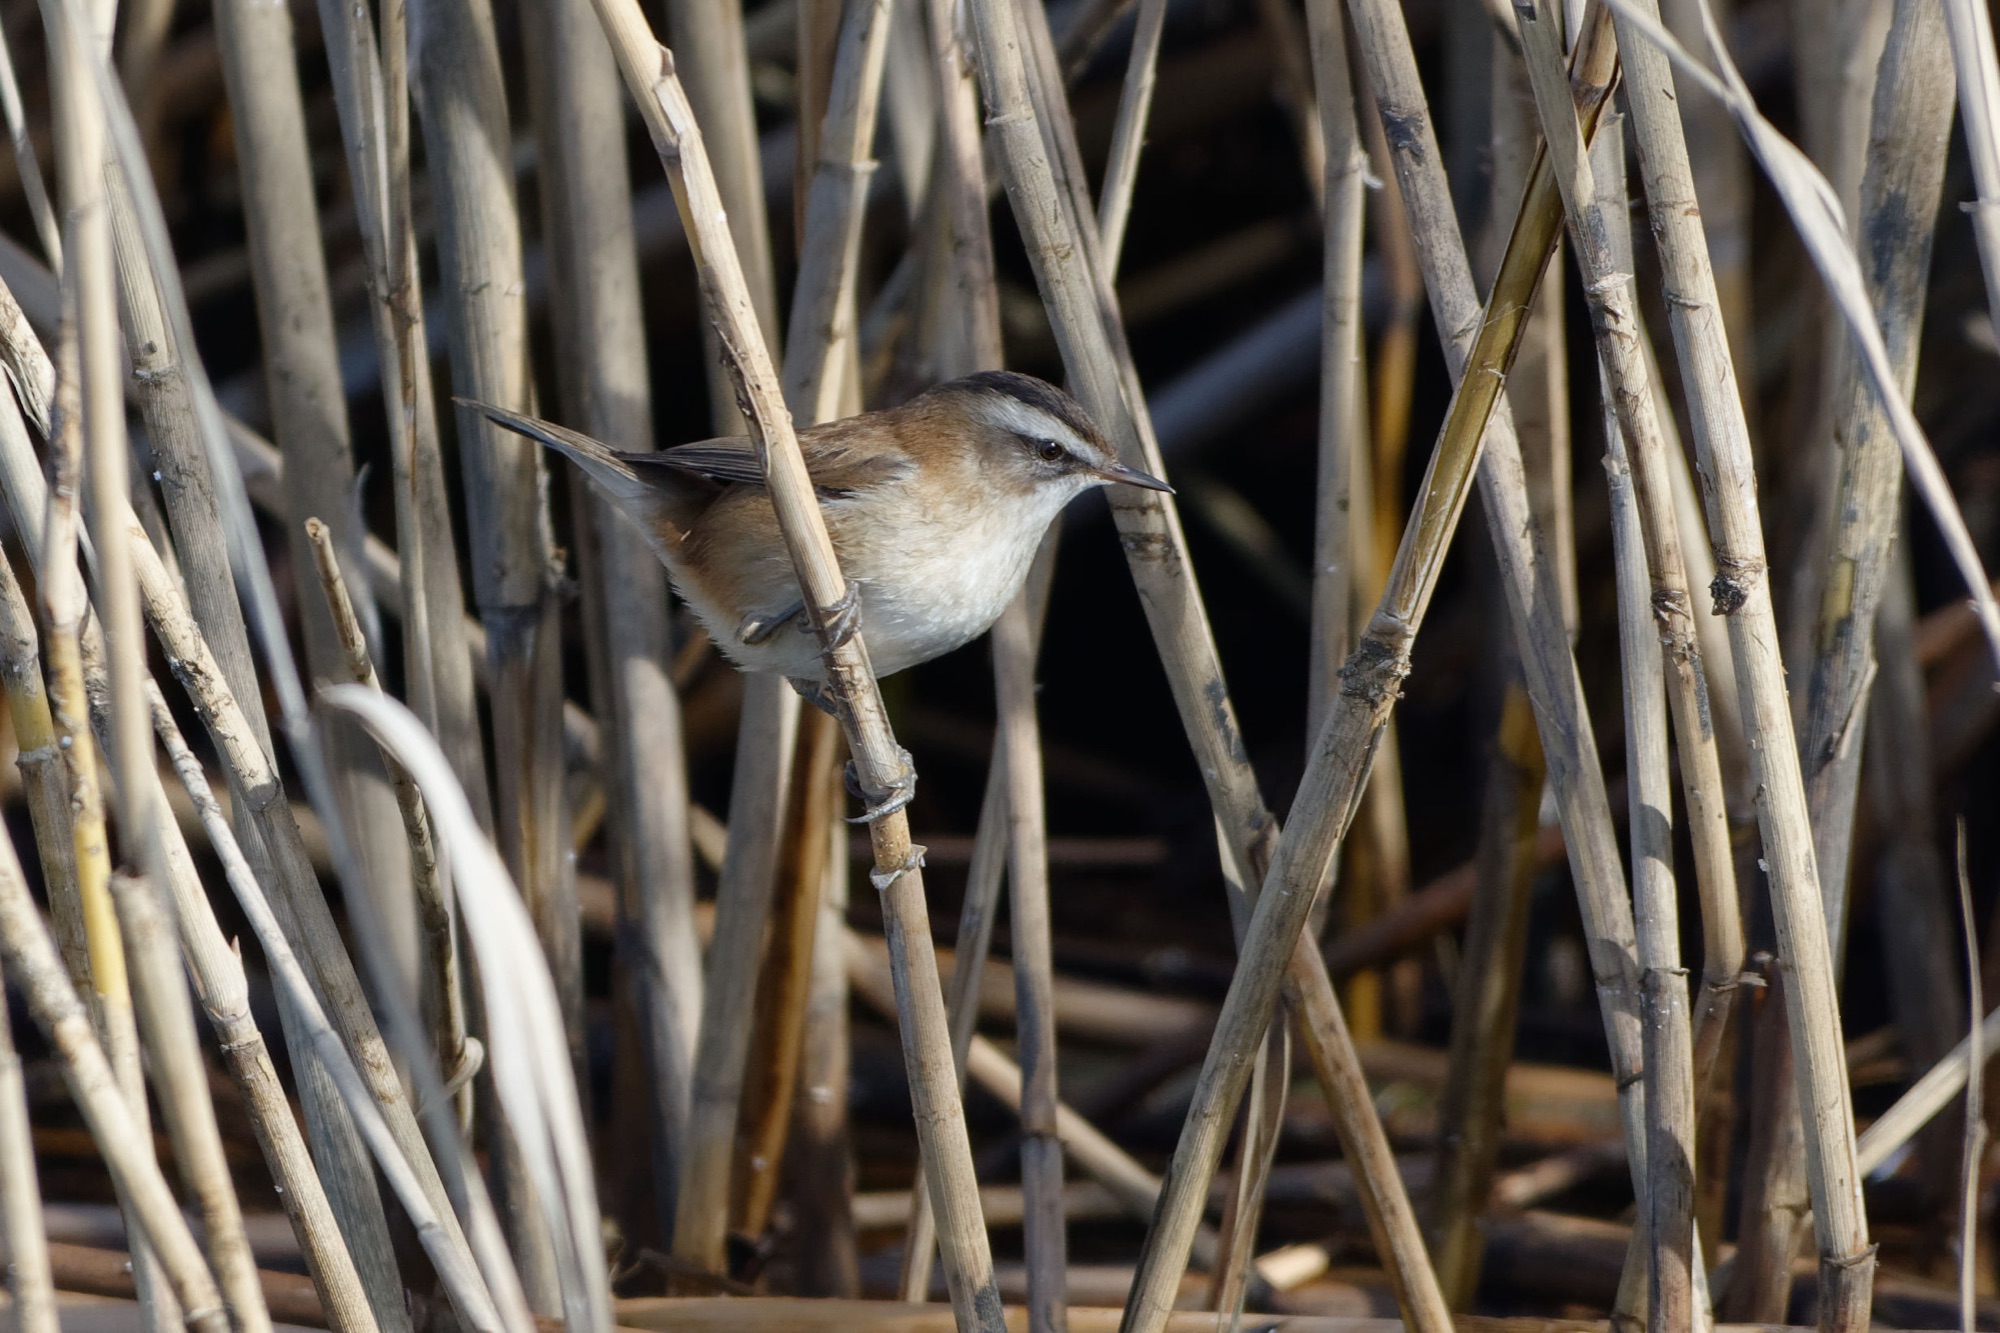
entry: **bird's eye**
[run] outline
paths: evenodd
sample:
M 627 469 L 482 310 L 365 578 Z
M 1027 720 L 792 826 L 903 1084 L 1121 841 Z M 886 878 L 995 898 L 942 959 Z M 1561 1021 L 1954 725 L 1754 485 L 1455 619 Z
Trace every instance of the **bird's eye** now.
M 1037 442 L 1035 448 L 1040 459 L 1046 463 L 1056 463 L 1067 457 L 1067 450 L 1058 442 L 1048 439 L 1044 439 Z

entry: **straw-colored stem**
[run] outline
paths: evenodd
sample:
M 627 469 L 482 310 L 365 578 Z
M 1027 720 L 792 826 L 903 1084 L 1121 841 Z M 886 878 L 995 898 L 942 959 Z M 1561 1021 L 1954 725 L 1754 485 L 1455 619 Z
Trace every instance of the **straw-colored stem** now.
M 1105 271 L 1115 277 L 1122 252 L 1141 150 L 1155 83 L 1155 74 L 1167 10 L 1166 0 L 1141 0 L 1105 170 L 1097 221 Z
M 0 968 L 0 1240 L 8 1256 L 8 1291 L 12 1301 L 11 1322 L 18 1333 L 59 1333 L 53 1283 L 21 1061 L 13 1043 L 5 996 L 4 968 Z
M 349 575 L 359 575 L 364 528 L 353 502 L 355 471 L 306 132 L 291 13 L 287 8 L 229 0 L 215 9 L 216 29 L 246 194 L 244 210 L 263 358 L 276 442 L 285 457 L 286 527 L 301 609 L 300 620 L 309 668 L 318 676 L 338 676 L 343 650 L 319 595 L 303 526 L 311 516 L 324 515 Z M 364 737 L 340 728 L 326 738 L 344 808 L 383 919 L 391 925 L 406 976 L 415 969 L 411 867 L 394 838 L 398 818 L 387 780 Z M 362 622 L 374 626 L 375 608 L 364 583 L 358 589 Z
M 846 964 L 846 924 L 849 893 L 848 831 L 843 821 L 831 821 L 826 833 L 829 843 L 827 871 L 818 905 L 798 1089 L 798 1104 L 794 1109 L 790 1200 L 795 1231 L 802 1239 L 798 1283 L 800 1295 L 851 1296 L 860 1291 L 859 1256 L 854 1212 L 855 1164 L 848 1118 L 849 1077 L 851 1070 L 850 992 Z
M 633 922 L 633 963 L 659 1121 L 653 1128 L 662 1218 L 670 1218 L 688 1109 L 693 1054 L 701 1004 L 701 958 L 693 920 L 695 887 L 687 821 L 687 776 L 680 731 L 680 701 L 666 672 L 671 645 L 664 571 L 643 541 L 594 488 L 585 487 L 574 498 L 594 564 L 580 560 L 585 603 L 596 707 L 613 725 L 607 733 L 621 897 Z M 584 0 L 546 0 L 523 11 L 537 37 L 526 45 L 536 122 L 542 208 L 551 262 L 554 341 L 559 399 L 568 418 L 590 435 L 628 452 L 654 448 L 645 331 L 631 208 L 631 181 L 624 164 L 624 106 L 611 53 Z
M 154 723 L 168 759 L 193 804 L 224 868 L 225 876 L 264 951 L 280 989 L 296 1008 L 303 1040 L 329 1076 L 396 1197 L 402 1203 L 460 1319 L 479 1333 L 525 1333 L 532 1325 L 509 1261 L 496 1247 L 498 1228 L 484 1186 L 461 1145 L 460 1179 L 480 1256 L 477 1267 L 451 1213 L 437 1211 L 423 1174 L 437 1174 L 428 1154 L 413 1159 L 402 1145 L 384 1104 L 365 1073 L 366 1061 L 355 1058 L 318 999 L 316 989 L 286 937 L 272 903 L 257 882 L 210 789 L 199 759 L 192 753 L 162 699 L 154 699 Z
M 181 1307 L 187 1327 L 195 1333 L 224 1333 L 230 1327 L 219 1291 L 171 1191 L 151 1153 L 151 1136 L 130 1108 L 30 896 L 11 838 L 0 830 L 0 948 L 38 1026 L 53 1049 L 73 1097 L 134 1222 L 133 1235 L 147 1238 Z
M 1959 1200 L 1957 1273 L 1961 1329 L 1969 1333 L 1976 1327 L 1977 1301 L 1977 1232 L 1979 1217 L 1979 1194 L 1987 1132 L 1983 1111 L 1984 1079 L 1968 1080 L 1966 1091 Z M 1956 829 L 1957 881 L 1961 920 L 1964 930 L 1971 1012 L 1976 1015 L 1983 1006 L 1980 947 L 1967 866 L 1965 821 L 1961 815 Z M 1974 1021 L 1967 1036 L 1969 1063 L 1974 1066 L 1983 1064 L 1982 1024 Z
M 1029 254 L 1075 387 L 1099 424 L 1136 464 L 1160 468 L 1121 328 L 1102 313 L 1116 308 L 1098 261 L 1094 230 L 1080 221 L 1089 215 L 1066 109 L 1046 51 L 1036 42 L 1036 78 L 1031 86 L 1011 5 L 996 3 L 976 11 L 987 96 L 1011 203 L 1030 240 Z M 1175 512 L 1156 492 L 1110 498 L 1185 728 L 1193 745 L 1227 841 L 1255 883 L 1268 863 L 1275 825 L 1261 799 L 1239 739 Z M 1384 1257 L 1418 1321 L 1444 1316 L 1399 1179 L 1380 1180 L 1365 1198 L 1390 1210 L 1391 1231 L 1411 1241 Z M 1233 1062 L 1262 1041 L 1280 976 L 1289 964 L 1314 1002 L 1334 1003 L 1317 952 L 1274 940 L 1264 943 L 1268 958 L 1246 949 L 1244 957 L 1275 970 L 1255 1028 L 1218 1037 Z M 1193 1190 L 1185 1179 L 1172 1213 L 1174 1240 L 1164 1247 L 1174 1283 L 1184 1267 L 1214 1158 L 1209 1155 Z M 1207 1145 L 1219 1153 L 1219 1129 L 1229 1110 L 1218 1105 L 1199 1109 Z M 1339 1044 L 1343 1035 L 1301 1023 L 1305 1042 Z M 1060 184 L 1038 125 L 1049 128 L 1063 173 Z M 1310 901 L 1313 893 L 1295 888 L 1291 898 Z M 1335 1060 L 1352 1054 L 1328 1051 Z
M 505 862 L 529 909 L 556 981 L 575 1068 L 584 1068 L 582 957 L 562 748 L 560 620 L 541 449 L 465 408 L 458 415 L 474 598 L 487 633 L 495 781 L 495 834 Z M 423 22 L 412 26 L 411 77 L 439 214 L 438 256 L 446 303 L 447 340 L 455 392 L 518 411 L 531 406 L 522 243 L 509 161 L 493 147 L 510 139 L 493 12 L 485 0 L 455 0 L 425 7 Z M 532 1307 L 545 1316 L 562 1309 L 554 1252 L 512 1134 L 497 1134 L 498 1174 L 510 1196 L 506 1214 Z
M 1307 730 L 1314 734 L 1339 686 L 1338 669 L 1350 646 L 1355 582 L 1352 507 L 1357 491 L 1353 483 L 1354 459 L 1366 446 L 1361 376 L 1363 329 L 1361 298 L 1367 162 L 1356 119 L 1343 12 L 1332 0 L 1308 0 L 1305 11 L 1326 161 L 1323 220 L 1324 307 L 1322 320 L 1317 504 L 1314 537 L 1312 628 L 1309 646 Z
M 670 0 L 665 9 L 669 38 L 682 68 L 687 95 L 706 140 L 720 196 L 749 289 L 757 325 L 776 355 L 781 326 L 768 218 L 752 99 L 741 0 Z M 718 435 L 741 434 L 745 425 L 736 401 L 737 394 L 712 330 L 704 322 L 702 330 L 713 424 Z
M 10 41 L 0 32 L 0 111 L 4 116 L 18 177 L 46 257 L 52 269 L 59 271 L 62 265 L 62 246 L 60 226 L 48 194 L 32 139 L 13 62 Z
M 1957 79 L 1962 120 L 1978 201 L 1969 208 L 1985 277 L 1989 321 L 2000 331 L 2000 58 L 1996 57 L 1992 16 L 1983 6 L 1964 0 L 1944 0 L 1943 7 Z M 1872 167 L 1876 157 L 1871 151 L 1868 159 Z
M 440 876 L 437 851 L 427 811 L 410 775 L 391 759 L 384 758 L 406 839 L 416 908 L 426 947 L 423 998 L 425 1012 L 431 1021 L 439 1064 L 449 1085 L 457 1086 L 461 1127 L 469 1127 L 470 1105 L 465 1018 L 453 926 L 454 905 Z M 305 530 L 332 631 L 340 644 L 345 679 L 378 690 L 381 686 L 341 569 L 331 530 L 315 516 L 306 521 Z
M 652 39 L 643 17 L 629 0 L 597 0 L 597 11 L 671 180 L 709 308 L 750 412 L 752 435 L 811 620 L 825 642 L 827 679 L 855 764 L 858 784 L 871 805 L 882 802 L 912 779 L 908 757 L 894 741 L 861 639 L 833 642 L 830 626 L 848 586 L 838 568 L 755 315 L 706 152 L 670 55 Z M 907 817 L 900 808 L 869 822 L 876 866 L 873 878 L 882 896 L 914 1114 L 938 1209 L 947 1283 L 961 1329 L 998 1329 L 1002 1320 L 958 1091 L 951 1073 L 949 1038 L 923 894 L 920 857 L 910 840 Z
M 1618 23 L 1628 74 L 1627 89 L 1651 221 L 1659 246 L 1669 312 L 1691 408 L 1719 574 L 1712 588 L 1716 611 L 1728 618 L 1748 736 L 1763 848 L 1787 989 L 1787 1005 L 1821 1258 L 1821 1325 L 1833 1331 L 1867 1326 L 1875 1258 L 1861 1201 L 1832 956 L 1771 599 L 1747 424 L 1729 353 L 1689 171 L 1689 159 L 1665 54 L 1621 14 Z M 1637 12 L 1657 12 L 1641 0 Z
M 996 688 L 1004 734 L 1008 836 L 1008 873 L 1016 994 L 1016 1031 L 1023 1073 L 1021 1170 L 1028 1205 L 1024 1232 L 1029 1280 L 1029 1326 L 1033 1333 L 1060 1333 L 1067 1328 L 1066 1225 L 1062 1210 L 1063 1153 L 1056 1132 L 1057 1090 L 1052 948 L 1040 737 L 1035 710 L 1034 649 L 1027 598 L 1016 597 L 993 630 Z
M 776 904 L 759 978 L 755 1031 L 749 1046 L 752 1059 L 743 1098 L 743 1128 L 736 1148 L 736 1232 L 760 1239 L 769 1225 L 794 1106 L 812 964 L 830 843 L 826 831 L 836 821 L 838 795 L 837 729 L 831 717 L 815 711 L 801 715 L 776 882 Z
M 1394 7 L 1368 0 L 1354 9 L 1357 36 L 1384 123 L 1399 127 L 1391 153 L 1432 297 L 1434 324 L 1450 333 L 1446 354 L 1458 384 L 1445 439 L 1462 430 L 1486 432 L 1479 482 L 1525 679 L 1534 708 L 1585 926 L 1633 1166 L 1644 1162 L 1638 979 L 1629 902 L 1592 735 L 1553 573 L 1538 556 L 1520 451 L 1510 415 L 1497 404 L 1500 385 L 1483 367 L 1507 368 L 1537 284 L 1561 229 L 1560 196 L 1543 158 L 1534 167 L 1485 313 L 1477 299 L 1406 28 Z M 1571 84 L 1589 126 L 1609 85 L 1612 51 L 1603 22 L 1586 22 L 1571 60 Z

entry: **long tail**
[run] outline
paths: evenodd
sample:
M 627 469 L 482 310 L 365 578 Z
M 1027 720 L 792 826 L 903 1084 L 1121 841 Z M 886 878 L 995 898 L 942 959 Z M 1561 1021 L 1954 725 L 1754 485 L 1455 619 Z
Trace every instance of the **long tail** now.
M 669 568 L 675 568 L 678 542 L 684 537 L 689 515 L 680 512 L 685 506 L 682 494 L 662 479 L 640 474 L 613 450 L 589 436 L 551 422 L 462 397 L 456 401 L 475 410 L 495 424 L 562 453 L 575 463 L 638 528 Z

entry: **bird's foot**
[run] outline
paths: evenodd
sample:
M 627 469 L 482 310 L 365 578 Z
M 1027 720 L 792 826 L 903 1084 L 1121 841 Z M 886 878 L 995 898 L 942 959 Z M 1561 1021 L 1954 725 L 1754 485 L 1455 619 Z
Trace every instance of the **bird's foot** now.
M 822 610 L 822 620 L 826 627 L 825 653 L 829 654 L 839 649 L 853 638 L 859 627 L 858 584 L 850 580 L 839 598 Z
M 825 713 L 838 719 L 840 715 L 835 699 L 822 683 L 807 678 L 794 676 L 786 679 L 805 702 Z
M 847 820 L 851 824 L 870 824 L 909 805 L 915 795 L 916 777 L 912 757 L 908 751 L 899 747 L 899 771 L 889 777 L 885 783 L 886 791 L 880 800 L 867 807 L 861 815 Z M 844 767 L 844 777 L 848 791 L 865 804 L 874 799 L 873 794 L 863 789 L 855 764 L 851 760 Z

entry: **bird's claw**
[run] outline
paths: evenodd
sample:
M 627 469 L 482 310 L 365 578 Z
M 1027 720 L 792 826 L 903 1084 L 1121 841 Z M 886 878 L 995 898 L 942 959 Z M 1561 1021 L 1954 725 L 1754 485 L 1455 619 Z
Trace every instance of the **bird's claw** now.
M 825 629 L 825 652 L 829 654 L 841 648 L 855 636 L 859 626 L 858 584 L 848 580 L 840 597 L 822 609 L 821 619 Z
M 899 748 L 900 769 L 885 782 L 886 794 L 878 801 L 866 807 L 861 815 L 847 820 L 850 824 L 869 824 L 907 807 L 915 796 L 916 776 L 912 758 L 908 751 Z M 851 760 L 844 766 L 844 778 L 848 791 L 866 804 L 873 796 L 862 787 L 855 764 Z

